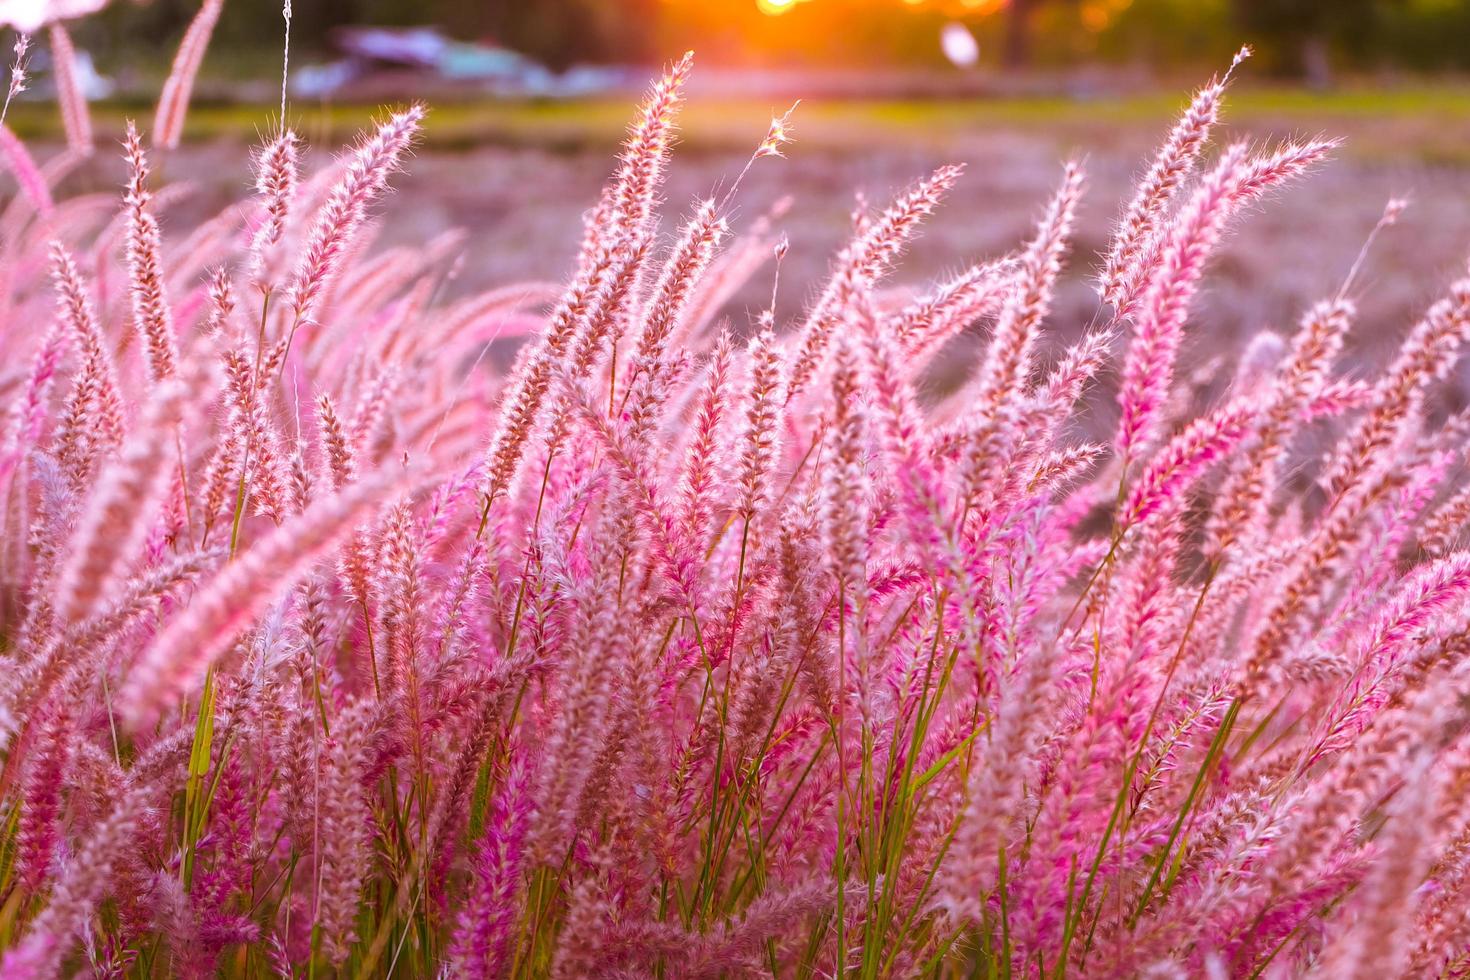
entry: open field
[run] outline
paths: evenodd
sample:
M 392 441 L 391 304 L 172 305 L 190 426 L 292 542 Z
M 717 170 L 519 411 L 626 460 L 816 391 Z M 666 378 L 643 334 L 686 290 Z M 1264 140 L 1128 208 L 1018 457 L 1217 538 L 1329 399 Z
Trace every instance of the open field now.
M 1132 96 L 1106 99 L 1025 98 L 955 101 L 811 101 L 799 106 L 789 160 L 762 160 L 745 179 L 736 229 L 789 196 L 787 282 L 813 283 L 842 242 L 858 191 L 874 204 L 941 163 L 965 162 L 969 172 L 913 250 L 896 283 L 924 281 L 968 259 L 1001 253 L 1020 243 L 1069 155 L 1085 159 L 1089 178 L 1072 270 L 1056 312 L 1060 337 L 1070 336 L 1092 313 L 1092 298 L 1084 279 L 1134 178 L 1180 106 L 1177 97 Z M 1336 159 L 1239 224 L 1208 280 L 1194 333 L 1233 349 L 1258 328 L 1290 326 L 1305 304 L 1334 290 L 1389 196 L 1409 196 L 1413 206 L 1379 246 L 1359 286 L 1362 317 L 1351 342 L 1365 362 L 1379 361 L 1431 295 L 1465 260 L 1470 212 L 1470 86 L 1444 84 L 1315 93 L 1291 89 L 1243 88 L 1228 101 L 1222 141 L 1325 133 L 1345 139 Z M 610 166 L 629 112 L 622 101 L 565 103 L 453 103 L 432 107 L 422 144 L 382 210 L 382 236 L 391 243 L 420 242 L 454 226 L 468 229 L 456 290 L 562 277 L 578 240 L 582 212 L 593 202 Z M 191 181 L 196 193 L 177 206 L 172 222 L 182 227 L 235 201 L 249 179 L 242 151 L 275 114 L 270 107 L 206 104 L 193 108 L 183 149 L 158 158 L 162 174 Z M 702 100 L 695 94 L 687 110 L 667 195 L 672 211 L 728 183 L 762 134 L 772 106 L 752 101 Z M 292 113 L 318 164 L 374 117 L 373 106 L 295 108 Z M 44 146 L 55 122 L 49 106 L 22 103 L 13 119 L 18 132 Z M 70 179 L 79 188 L 104 189 L 122 179 L 122 160 L 103 156 Z M 759 277 L 729 311 L 738 328 L 769 295 L 769 277 Z M 124 117 L 146 111 L 103 104 L 96 109 L 100 132 L 120 134 Z M 778 299 L 779 310 L 792 317 L 809 297 L 789 288 Z
M 1077 97 L 1048 96 L 971 99 L 861 99 L 803 100 L 800 116 L 803 142 L 835 149 L 859 148 L 872 139 L 901 140 L 943 147 L 967 141 L 978 132 L 999 127 L 1044 132 L 1060 139 L 1144 126 L 1155 130 L 1181 105 L 1181 96 L 1137 93 L 1123 96 Z M 1470 163 L 1470 81 L 1393 85 L 1361 84 L 1321 93 L 1294 87 L 1233 88 L 1228 118 L 1238 126 L 1341 126 L 1365 136 L 1379 135 L 1358 148 L 1362 154 L 1390 157 L 1413 154 L 1430 161 Z M 601 145 L 620 136 L 629 114 L 627 97 L 559 102 L 517 101 L 437 101 L 423 142 L 430 147 L 463 148 L 494 144 L 570 149 Z M 701 99 L 696 88 L 679 124 L 687 143 L 739 147 L 770 106 L 757 100 Z M 275 106 L 196 102 L 190 109 L 186 137 L 194 141 L 249 135 L 275 114 Z M 298 128 L 314 137 L 337 138 L 354 133 L 369 105 L 292 104 L 291 115 Z M 45 102 L 21 101 L 11 109 L 12 128 L 25 139 L 59 132 L 53 107 Z M 148 106 L 101 102 L 92 107 L 99 125 L 118 127 L 128 115 L 146 114 Z M 1157 86 L 1158 92 L 1174 92 L 1174 86 Z M 401 102 L 417 96 L 407 89 Z

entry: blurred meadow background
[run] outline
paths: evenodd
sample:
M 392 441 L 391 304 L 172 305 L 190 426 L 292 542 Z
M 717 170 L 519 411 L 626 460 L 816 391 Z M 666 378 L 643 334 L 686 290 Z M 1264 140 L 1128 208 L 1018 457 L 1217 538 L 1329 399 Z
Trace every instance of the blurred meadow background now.
M 1191 90 L 1225 67 L 1242 41 L 1256 48 L 1228 99 L 1223 139 L 1327 133 L 1347 140 L 1333 161 L 1238 226 L 1212 273 L 1196 319 L 1194 363 L 1236 350 L 1259 329 L 1287 329 L 1309 302 L 1334 291 L 1388 197 L 1409 197 L 1412 207 L 1382 241 L 1358 287 L 1363 315 L 1350 343 L 1360 360 L 1379 363 L 1464 255 L 1470 198 L 1470 0 L 480 0 L 324 0 L 293 11 L 288 117 L 320 155 L 349 138 L 382 105 L 424 99 L 432 108 L 423 143 L 381 213 L 379 235 L 386 244 L 419 242 L 463 228 L 453 292 L 532 280 L 569 267 L 582 218 L 608 172 L 637 90 L 662 62 L 694 48 L 698 63 L 667 198 L 675 211 L 733 179 L 775 114 L 800 98 L 788 160 L 761 161 L 742 185 L 736 230 L 773 213 L 791 241 L 786 281 L 814 283 L 850 227 L 856 187 L 875 203 L 942 162 L 967 163 L 967 175 L 916 246 L 896 284 L 923 281 L 1021 242 L 1068 156 L 1086 156 L 1090 180 L 1069 278 L 1058 305 L 1057 338 L 1072 336 L 1095 308 L 1087 278 L 1130 183 Z M 191 191 L 169 203 L 163 222 L 185 228 L 234 201 L 250 181 L 241 155 L 279 116 L 281 10 L 270 3 L 226 0 L 180 148 L 156 157 L 163 178 L 187 181 Z M 197 4 L 191 0 L 123 1 L 72 25 L 104 146 L 132 115 L 149 123 L 149 101 Z M 42 45 L 31 66 L 35 82 L 11 111 L 12 127 L 41 151 L 61 141 Z M 103 152 L 65 179 L 72 191 L 115 190 L 123 176 L 121 156 Z M 773 282 L 759 274 L 728 311 L 737 330 L 766 302 Z M 793 316 L 809 298 L 793 288 L 778 294 L 777 310 Z

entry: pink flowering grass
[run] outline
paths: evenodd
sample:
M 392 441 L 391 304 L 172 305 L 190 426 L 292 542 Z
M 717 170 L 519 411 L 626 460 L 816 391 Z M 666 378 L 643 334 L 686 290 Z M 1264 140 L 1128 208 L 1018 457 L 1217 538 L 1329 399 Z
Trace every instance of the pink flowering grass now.
M 1 129 L 0 152 L 15 179 L 0 245 L 0 757 L 0 975 L 292 977 L 1449 977 L 1470 975 L 1470 497 L 1463 474 L 1469 418 L 1436 413 L 1434 395 L 1470 334 L 1470 275 L 1448 286 L 1384 371 L 1351 378 L 1337 361 L 1354 316 L 1355 266 L 1285 342 L 1264 334 L 1217 385 L 1181 372 L 1192 307 L 1218 245 L 1249 209 L 1326 159 L 1330 140 L 1210 148 L 1229 75 L 1200 90 L 1148 169 L 1104 256 L 1068 254 L 1086 173 L 1065 165 L 1031 239 L 913 297 L 887 284 L 908 245 L 963 173 L 946 166 L 857 218 L 824 283 L 781 283 L 813 297 L 797 321 L 722 319 L 726 298 L 787 246 L 769 222 L 742 221 L 739 177 L 709 199 L 662 201 L 689 57 L 650 89 L 558 296 L 535 284 L 445 301 L 458 239 L 377 249 L 375 210 L 432 114 L 415 105 L 389 113 L 338 160 L 310 169 L 296 133 L 273 132 L 254 157 L 255 194 L 194 229 L 174 227 L 148 159 L 175 144 L 217 2 L 191 26 L 150 136 L 128 127 L 125 186 L 115 200 L 58 196 L 53 168 Z M 1043 354 L 1055 285 L 1068 264 L 1094 272 L 1101 304 L 1082 338 L 1055 358 Z M 982 331 L 991 345 L 953 393 L 932 393 L 925 373 L 962 331 Z M 83 100 L 61 80 L 69 154 L 95 145 Z M 753 147 L 752 166 L 778 166 L 794 120 L 788 112 Z M 537 324 L 506 371 L 482 356 L 491 338 Z M 1107 431 L 1081 413 L 1114 377 L 1120 421 Z

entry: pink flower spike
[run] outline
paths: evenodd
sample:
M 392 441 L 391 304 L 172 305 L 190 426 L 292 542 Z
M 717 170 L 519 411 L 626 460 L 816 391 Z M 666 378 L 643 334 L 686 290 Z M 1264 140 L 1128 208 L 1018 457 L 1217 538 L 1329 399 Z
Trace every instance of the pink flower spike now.
M 203 0 L 202 5 L 186 31 L 159 99 L 154 125 L 154 146 L 168 149 L 176 148 L 182 135 L 184 122 L 195 81 L 211 37 L 223 7 L 224 0 Z

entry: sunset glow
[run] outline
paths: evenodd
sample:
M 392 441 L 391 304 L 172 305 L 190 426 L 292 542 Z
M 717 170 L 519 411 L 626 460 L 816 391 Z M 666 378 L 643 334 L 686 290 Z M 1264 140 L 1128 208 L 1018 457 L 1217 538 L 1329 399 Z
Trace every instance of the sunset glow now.
M 1009 4 L 1010 0 L 898 0 L 899 5 L 914 8 L 937 8 L 970 17 L 977 16 L 987 16 L 1003 11 Z M 756 9 L 767 15 L 776 16 L 786 13 L 798 6 L 812 0 L 755 0 Z M 1111 3 L 1092 3 L 1093 7 L 1101 9 L 1105 16 L 1111 16 L 1107 9 L 1120 6 L 1115 0 Z

